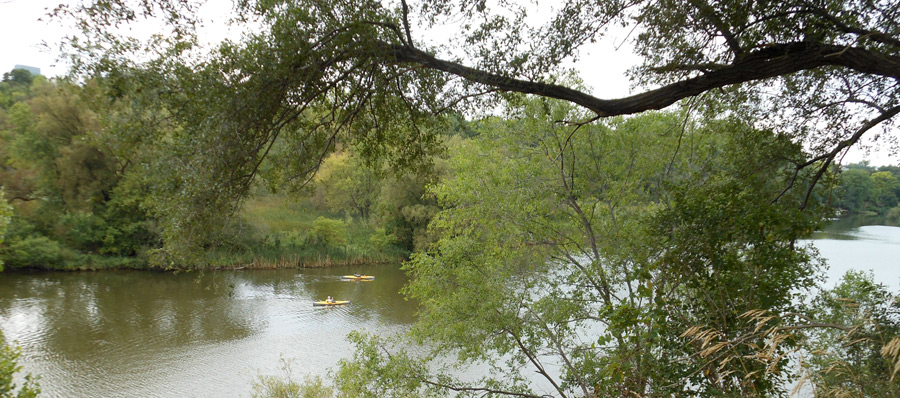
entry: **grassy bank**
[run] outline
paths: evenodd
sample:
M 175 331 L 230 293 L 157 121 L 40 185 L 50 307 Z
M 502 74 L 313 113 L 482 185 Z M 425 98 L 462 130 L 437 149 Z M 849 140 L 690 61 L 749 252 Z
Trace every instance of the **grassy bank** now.
M 262 195 L 246 202 L 241 211 L 234 246 L 208 252 L 197 262 L 211 268 L 250 268 L 257 269 L 278 268 L 321 267 L 395 262 L 406 258 L 408 252 L 394 245 L 392 238 L 366 221 L 347 217 L 317 209 L 305 201 L 295 201 L 280 195 Z
M 256 269 L 321 267 L 396 262 L 406 258 L 408 252 L 394 245 L 392 237 L 365 221 L 319 210 L 305 201 L 295 201 L 280 195 L 263 195 L 247 201 L 240 212 L 238 220 L 229 229 L 224 245 L 193 255 L 189 264 L 177 264 L 167 267 L 152 266 L 146 255 L 131 257 L 81 253 L 45 237 L 25 239 L 6 250 L 7 269 L 30 269 L 68 271 L 119 269 L 161 269 L 165 268 L 186 269 Z

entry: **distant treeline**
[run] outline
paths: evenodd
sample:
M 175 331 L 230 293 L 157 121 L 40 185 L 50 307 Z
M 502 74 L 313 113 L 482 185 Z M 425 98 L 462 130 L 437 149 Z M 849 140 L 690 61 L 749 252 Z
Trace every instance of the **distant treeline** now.
M 890 166 L 872 167 L 866 162 L 844 165 L 837 176 L 837 182 L 834 190 L 833 205 L 842 212 L 855 213 L 874 213 L 886 215 L 896 223 L 900 221 L 900 179 L 900 166 Z

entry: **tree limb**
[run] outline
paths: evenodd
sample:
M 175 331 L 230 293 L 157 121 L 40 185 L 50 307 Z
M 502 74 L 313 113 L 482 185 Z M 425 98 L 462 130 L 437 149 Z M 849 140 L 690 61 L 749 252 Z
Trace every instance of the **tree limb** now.
M 582 106 L 603 117 L 638 113 L 644 111 L 664 108 L 684 98 L 691 97 L 716 88 L 780 76 L 827 66 L 840 66 L 856 71 L 900 80 L 900 57 L 881 53 L 861 48 L 818 43 L 796 42 L 777 44 L 748 53 L 740 60 L 728 66 L 696 77 L 690 78 L 639 94 L 617 99 L 607 100 L 597 98 L 580 91 L 559 85 L 518 79 L 470 67 L 454 62 L 440 59 L 423 51 L 403 45 L 377 41 L 376 45 L 394 64 L 410 63 L 460 76 L 468 80 L 511 92 L 516 92 L 560 99 Z

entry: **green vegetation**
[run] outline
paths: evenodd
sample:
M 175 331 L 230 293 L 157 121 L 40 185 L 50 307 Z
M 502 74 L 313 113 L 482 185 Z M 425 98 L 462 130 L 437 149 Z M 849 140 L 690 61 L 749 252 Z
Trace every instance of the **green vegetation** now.
M 895 382 L 900 339 L 900 299 L 888 291 L 885 285 L 874 282 L 871 275 L 849 271 L 834 289 L 821 292 L 810 304 L 809 316 L 829 326 L 810 329 L 806 350 L 812 354 L 806 362 L 818 397 L 896 397 L 900 392 L 900 383 Z
M 2 245 L 4 241 L 8 225 L 10 221 L 12 214 L 12 209 L 7 202 L 5 198 L 5 193 L 0 186 L 0 245 Z M 0 272 L 2 272 L 4 268 L 4 263 L 3 256 L 0 256 Z
M 265 0 L 236 1 L 236 22 L 249 28 L 239 42 L 225 42 L 205 53 L 193 29 L 203 23 L 188 0 L 96 1 L 57 8 L 55 15 L 74 18 L 82 31 L 69 40 L 76 84 L 9 73 L 0 89 L 3 181 L 15 210 L 1 254 L 10 268 L 42 266 L 68 268 L 144 263 L 160 267 L 218 266 L 255 261 L 284 264 L 381 259 L 401 251 L 416 252 L 405 268 L 413 278 L 405 293 L 422 303 L 420 318 L 405 341 L 388 352 L 380 339 L 353 334 L 358 352 L 338 370 L 334 388 L 352 396 L 421 396 L 445 394 L 534 397 L 541 394 L 522 369 L 536 372 L 553 396 L 780 396 L 797 375 L 786 369 L 788 354 L 804 347 L 803 329 L 830 328 L 816 316 L 850 324 L 862 318 L 842 317 L 830 297 L 803 308 L 798 298 L 815 287 L 820 265 L 815 253 L 800 244 L 831 213 L 829 197 L 848 210 L 896 213 L 898 176 L 891 170 L 846 170 L 835 190 L 829 190 L 835 161 L 871 131 L 893 123 L 900 112 L 900 10 L 891 2 L 807 1 L 569 1 L 546 10 L 514 2 L 424 0 L 416 4 L 371 1 Z M 591 95 L 564 67 L 582 48 L 620 25 L 635 33 L 631 42 L 643 62 L 631 71 L 641 93 L 608 101 Z M 896 346 L 880 335 L 862 350 L 840 346 L 839 355 L 869 355 L 871 360 L 848 362 L 860 377 L 813 377 L 821 391 L 882 376 L 898 356 Z M 273 195 L 252 199 L 261 191 L 311 194 L 296 217 L 261 210 Z M 433 355 L 453 357 L 457 366 L 488 365 L 492 374 L 467 382 L 426 363 Z M 127 36 L 121 25 L 157 16 L 171 28 L 147 44 Z M 459 29 L 457 44 L 430 44 L 418 31 L 449 20 Z M 878 289 L 852 281 L 837 297 L 878 297 Z M 870 386 L 885 394 L 893 393 L 895 380 Z M 811 362 L 819 375 L 833 367 L 823 359 Z M 265 384 L 295 394 L 300 384 Z M 841 339 L 822 335 L 815 341 L 835 347 Z M 888 361 L 874 354 L 882 344 Z M 404 343 L 421 345 L 404 352 Z
M 282 369 L 283 375 L 279 376 L 263 375 L 259 375 L 253 386 L 253 398 L 329 398 L 333 397 L 333 389 L 326 386 L 321 378 L 306 376 L 302 383 L 297 382 L 292 379 L 292 375 L 290 363 L 282 358 Z
M 431 347 L 434 358 L 455 357 L 461 369 L 485 362 L 493 371 L 475 384 L 420 370 L 417 377 L 459 391 L 486 386 L 507 396 L 531 391 L 534 381 L 523 377 L 521 369 L 534 370 L 560 396 L 627 396 L 652 390 L 654 396 L 678 395 L 688 389 L 700 396 L 770 396 L 784 389 L 791 375 L 767 370 L 768 362 L 742 360 L 755 352 L 747 347 L 735 347 L 735 361 L 694 355 L 705 348 L 682 334 L 699 324 L 733 337 L 751 334 L 754 329 L 739 316 L 758 307 L 779 313 L 797 312 L 796 293 L 814 286 L 818 263 L 807 250 L 796 246 L 796 238 L 811 233 L 819 224 L 823 208 L 811 202 L 803 212 L 797 209 L 806 197 L 803 191 L 783 195 L 773 203 L 793 173 L 790 166 L 805 156 L 798 146 L 770 131 L 758 130 L 735 119 L 695 120 L 678 113 L 648 113 L 632 118 L 582 127 L 576 136 L 552 120 L 577 118 L 577 109 L 554 101 L 522 100 L 517 119 L 502 122 L 452 151 L 454 176 L 433 188 L 445 209 L 431 222 L 441 239 L 405 266 L 412 278 L 406 292 L 423 304 L 410 338 Z M 373 380 L 394 380 L 398 355 L 371 370 Z M 423 394 L 434 386 L 423 381 L 389 386 L 398 396 L 407 389 Z M 544 368 L 546 362 L 563 364 L 559 375 Z M 758 337 L 745 343 L 763 347 L 766 338 Z M 418 370 L 434 367 L 411 365 Z
M 7 345 L 3 337 L 2 333 L 0 333 L 0 398 L 35 398 L 40 392 L 40 388 L 35 377 L 30 374 L 25 375 L 23 384 L 19 389 L 14 382 L 14 378 L 21 369 L 17 362 L 18 358 L 21 354 L 21 350 L 17 347 Z
M 347 149 L 324 158 L 321 173 L 304 188 L 310 195 L 292 199 L 287 193 L 271 194 L 261 184 L 254 186 L 254 195 L 233 215 L 207 220 L 205 229 L 187 242 L 170 242 L 179 236 L 166 235 L 166 224 L 177 221 L 170 195 L 173 184 L 184 184 L 169 164 L 160 167 L 160 148 L 122 132 L 130 126 L 120 124 L 133 110 L 121 102 L 101 96 L 96 80 L 83 86 L 31 76 L 27 71 L 14 70 L 2 84 L 6 99 L 0 111 L 0 182 L 6 193 L 0 201 L 0 257 L 9 269 L 45 269 L 68 270 L 123 268 L 154 268 L 287 267 L 386 262 L 406 258 L 416 245 L 426 243 L 425 228 L 437 207 L 423 195 L 424 185 L 436 175 L 429 171 L 393 175 L 363 164 Z M 163 249 L 170 245 L 185 249 L 177 257 Z M 361 203 L 359 186 L 365 186 L 367 198 Z
M 839 181 L 834 191 L 835 201 L 835 207 L 853 213 L 868 213 L 887 214 L 889 221 L 893 220 L 896 226 L 900 212 L 900 166 L 883 166 L 876 169 L 865 163 L 849 164 L 839 175 Z
M 142 266 L 136 258 L 154 243 L 151 221 L 136 198 L 141 194 L 134 181 L 122 173 L 129 167 L 130 160 L 115 156 L 109 146 L 114 144 L 102 138 L 98 111 L 89 106 L 98 98 L 90 85 L 81 86 L 60 82 L 49 82 L 41 77 L 25 78 L 27 71 L 13 71 L 3 83 L 4 91 L 12 93 L 0 111 L 0 179 L 15 212 L 6 229 L 6 238 L 0 250 L 8 268 L 32 268 L 71 269 Z

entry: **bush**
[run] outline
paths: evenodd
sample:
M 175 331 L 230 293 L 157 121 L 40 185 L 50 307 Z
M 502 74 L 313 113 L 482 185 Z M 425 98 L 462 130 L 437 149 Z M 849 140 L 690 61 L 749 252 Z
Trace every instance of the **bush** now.
M 10 268 L 62 268 L 65 266 L 67 257 L 71 257 L 73 253 L 69 253 L 69 250 L 64 249 L 59 243 L 43 236 L 35 236 L 12 242 L 6 250 L 4 254 L 6 266 Z
M 369 241 L 372 247 L 380 251 L 384 251 L 384 250 L 389 248 L 395 246 L 398 240 L 394 234 L 386 233 L 385 228 L 381 227 L 382 228 L 376 228 L 375 232 L 370 236 Z
M 253 398 L 331 398 L 333 395 L 333 390 L 329 386 L 325 385 L 320 377 L 305 377 L 304 382 L 300 384 L 288 377 L 283 378 L 275 376 L 259 376 L 253 387 Z
M 346 244 L 347 238 L 346 223 L 341 220 L 330 219 L 325 217 L 319 217 L 313 221 L 312 229 L 307 237 L 307 244 L 311 246 L 326 247 L 340 247 Z
M 63 229 L 63 236 L 68 246 L 77 250 L 86 252 L 97 253 L 103 248 L 107 232 L 107 226 L 105 221 L 101 218 L 96 216 L 91 213 L 78 212 L 64 214 L 60 221 L 60 225 Z
M 4 192 L 1 186 L 0 189 L 0 246 L 4 241 L 8 225 L 11 219 L 12 213 L 12 208 L 7 202 L 4 197 Z M 4 267 L 4 263 L 2 255 L 0 256 L 0 271 L 3 271 Z
M 281 363 L 283 376 L 267 376 L 259 375 L 253 385 L 253 398 L 329 398 L 333 397 L 333 392 L 332 388 L 324 384 L 321 378 L 317 376 L 314 377 L 306 376 L 302 384 L 294 381 L 292 377 L 290 363 L 282 358 Z

